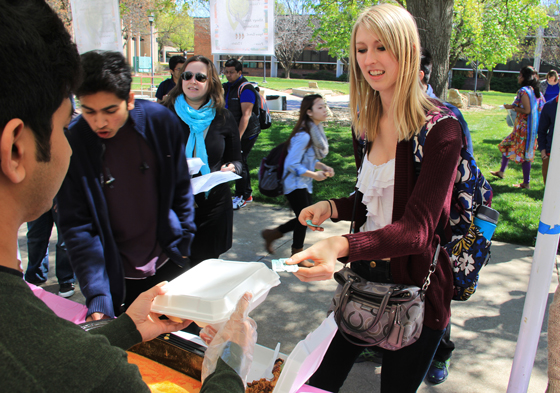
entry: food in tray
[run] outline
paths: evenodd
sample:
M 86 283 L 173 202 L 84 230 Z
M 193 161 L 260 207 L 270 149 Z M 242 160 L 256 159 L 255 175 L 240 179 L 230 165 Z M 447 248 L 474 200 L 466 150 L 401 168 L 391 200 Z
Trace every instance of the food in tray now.
M 260 380 L 256 380 L 247 384 L 246 393 L 272 393 L 272 392 L 281 373 L 284 362 L 284 359 L 278 358 L 275 362 L 272 370 L 273 376 L 273 380 L 268 380 L 265 378 L 261 378 Z
M 128 356 L 128 362 L 137 365 L 143 380 L 148 386 L 152 393 L 199 393 L 201 386 L 201 382 L 170 368 L 145 357 L 132 352 L 127 352 Z

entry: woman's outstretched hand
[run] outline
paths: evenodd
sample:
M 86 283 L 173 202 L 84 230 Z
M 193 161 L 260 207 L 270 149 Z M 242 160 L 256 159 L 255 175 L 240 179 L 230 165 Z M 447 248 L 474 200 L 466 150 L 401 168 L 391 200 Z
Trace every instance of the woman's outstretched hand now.
M 346 238 L 341 236 L 334 236 L 321 241 L 301 252 L 295 254 L 285 262 L 288 264 L 296 264 L 305 260 L 314 260 L 315 266 L 308 268 L 299 268 L 297 272 L 294 272 L 294 275 L 303 282 L 328 280 L 332 278 L 336 267 L 337 258 L 348 255 L 348 250 L 349 246 Z
M 313 224 L 319 226 L 326 220 L 331 217 L 331 208 L 328 201 L 322 201 L 307 207 L 302 210 L 298 218 L 299 222 L 304 226 L 308 226 L 306 221 L 311 220 Z M 309 226 L 313 231 L 324 231 L 324 228 L 318 227 Z M 334 205 L 331 201 L 330 203 Z

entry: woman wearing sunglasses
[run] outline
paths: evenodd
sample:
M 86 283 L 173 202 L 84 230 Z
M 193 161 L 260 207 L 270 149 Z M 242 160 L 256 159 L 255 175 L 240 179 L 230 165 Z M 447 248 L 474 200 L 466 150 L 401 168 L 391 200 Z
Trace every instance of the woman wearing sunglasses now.
M 163 104 L 172 110 L 181 119 L 187 141 L 186 154 L 187 158 L 200 157 L 205 164 L 201 169 L 200 175 L 218 171 L 231 171 L 241 174 L 241 155 L 239 135 L 236 122 L 232 115 L 225 107 L 223 89 L 217 72 L 212 62 L 204 56 L 197 55 L 189 58 L 182 68 L 180 81 L 168 95 Z M 197 230 L 191 249 L 191 267 L 204 260 L 217 257 L 231 248 L 232 244 L 233 218 L 233 209 L 229 183 L 223 183 L 214 187 L 208 192 L 195 195 L 196 208 L 195 219 Z

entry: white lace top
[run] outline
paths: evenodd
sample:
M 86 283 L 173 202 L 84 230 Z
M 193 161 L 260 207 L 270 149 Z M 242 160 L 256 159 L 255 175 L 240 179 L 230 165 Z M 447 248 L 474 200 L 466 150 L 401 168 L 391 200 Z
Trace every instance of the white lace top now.
M 377 230 L 393 222 L 392 218 L 394 187 L 395 158 L 381 165 L 373 165 L 368 159 L 366 154 L 361 170 L 358 176 L 357 185 L 358 190 L 364 194 L 362 202 L 367 207 L 367 218 L 365 223 L 360 229 L 361 232 Z

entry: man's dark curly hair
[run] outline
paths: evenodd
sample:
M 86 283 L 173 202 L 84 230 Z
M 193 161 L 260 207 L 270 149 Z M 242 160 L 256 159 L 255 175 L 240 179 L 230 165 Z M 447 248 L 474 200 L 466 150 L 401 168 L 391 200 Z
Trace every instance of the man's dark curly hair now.
M 84 96 L 97 93 L 102 91 L 112 93 L 122 100 L 127 100 L 131 89 L 132 78 L 130 65 L 126 61 L 122 53 L 113 51 L 90 51 L 81 56 L 83 71 L 83 81 L 77 90 L 76 94 L 78 98 Z
M 37 161 L 50 162 L 52 125 L 53 114 L 80 82 L 80 58 L 76 47 L 60 19 L 44 0 L 0 0 L 0 13 L 2 20 L 0 27 L 0 69 L 2 73 L 0 80 L 0 132 L 11 119 L 21 119 L 32 131 L 35 137 L 37 149 Z

